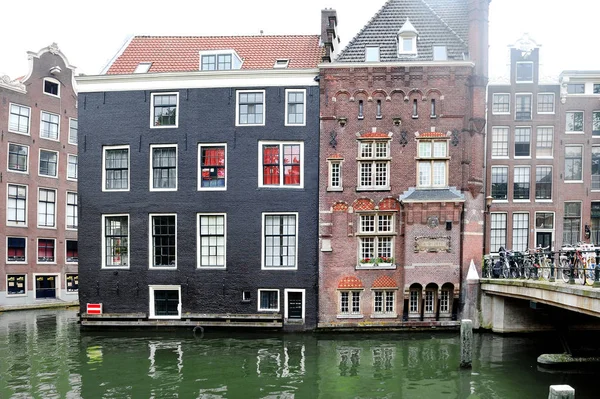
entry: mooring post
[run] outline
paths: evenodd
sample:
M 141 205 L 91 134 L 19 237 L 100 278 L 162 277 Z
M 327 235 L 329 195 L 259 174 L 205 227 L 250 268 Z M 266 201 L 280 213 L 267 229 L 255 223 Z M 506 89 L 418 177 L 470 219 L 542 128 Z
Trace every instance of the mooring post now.
M 473 333 L 473 325 L 472 320 L 467 319 L 463 319 L 461 322 L 460 334 L 461 336 L 461 355 L 460 368 L 471 368 L 472 364 Z
M 575 389 L 568 385 L 551 385 L 550 388 L 548 399 L 575 399 Z

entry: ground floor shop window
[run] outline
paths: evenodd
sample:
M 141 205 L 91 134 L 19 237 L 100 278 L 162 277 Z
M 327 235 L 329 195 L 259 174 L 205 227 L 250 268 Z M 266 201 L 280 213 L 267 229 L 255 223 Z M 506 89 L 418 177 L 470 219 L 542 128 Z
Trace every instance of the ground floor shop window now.
M 180 286 L 150 286 L 150 318 L 167 318 L 172 319 L 181 317 L 181 291 Z
M 26 275 L 12 275 L 8 274 L 7 277 L 7 295 L 22 295 L 26 294 Z
M 78 292 L 78 274 L 66 274 L 66 286 L 67 292 Z
M 57 276 L 53 275 L 38 275 L 35 277 L 36 289 L 36 299 L 49 299 L 57 297 Z

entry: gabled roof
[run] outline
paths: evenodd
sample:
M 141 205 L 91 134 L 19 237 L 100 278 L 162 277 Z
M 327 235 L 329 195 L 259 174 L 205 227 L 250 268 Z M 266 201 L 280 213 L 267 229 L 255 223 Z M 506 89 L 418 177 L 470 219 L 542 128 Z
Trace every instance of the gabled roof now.
M 468 53 L 468 36 L 469 20 L 467 0 L 388 0 L 378 12 L 354 38 L 340 54 L 336 60 L 338 62 L 365 62 L 365 46 L 380 46 L 380 62 L 407 61 L 433 61 L 433 46 L 446 46 L 448 60 L 463 60 L 463 54 Z M 397 34 L 408 19 L 418 33 L 417 44 L 417 56 L 398 57 L 397 48 Z
M 106 74 L 132 74 L 139 63 L 146 62 L 152 63 L 148 73 L 165 72 L 185 72 L 198 71 L 200 67 L 200 51 L 215 50 L 233 50 L 243 59 L 241 70 L 251 70 L 272 69 L 278 59 L 289 59 L 288 69 L 301 69 L 316 68 L 321 59 L 324 49 L 319 44 L 320 37 L 316 35 L 291 35 L 289 36 L 140 36 L 135 36 L 115 58 L 111 65 L 107 69 Z

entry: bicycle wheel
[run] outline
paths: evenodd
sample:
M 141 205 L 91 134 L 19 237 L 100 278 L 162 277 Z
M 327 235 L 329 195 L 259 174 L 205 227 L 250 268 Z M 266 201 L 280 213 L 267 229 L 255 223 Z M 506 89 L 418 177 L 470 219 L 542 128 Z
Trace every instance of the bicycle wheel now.
M 502 274 L 503 278 L 507 279 L 509 276 L 510 271 L 510 267 L 508 263 L 509 262 L 505 260 L 502 264 Z
M 547 280 L 549 279 L 551 270 L 551 262 L 547 259 L 545 259 L 542 263 L 541 261 L 541 265 L 542 271 L 541 269 L 542 275 L 542 277 Z
M 575 275 L 575 279 L 576 283 L 583 285 L 585 284 L 585 272 L 584 265 L 580 259 L 576 259 L 575 263 L 575 267 L 574 271 Z
M 486 259 L 484 263 L 484 270 L 482 271 L 483 277 L 488 279 L 491 278 L 492 270 L 492 262 L 490 259 Z
M 570 263 L 568 259 L 561 259 L 560 262 L 560 274 L 563 281 L 563 282 L 568 283 L 570 278 Z
M 592 264 L 591 261 L 587 261 L 589 262 L 586 262 L 585 277 L 585 283 L 590 286 L 592 286 L 594 282 L 595 277 L 595 273 L 594 269 L 595 265 Z
M 526 279 L 530 279 L 532 277 L 531 274 L 533 266 L 531 260 L 529 259 L 525 259 L 523 263 L 524 273 L 524 275 Z

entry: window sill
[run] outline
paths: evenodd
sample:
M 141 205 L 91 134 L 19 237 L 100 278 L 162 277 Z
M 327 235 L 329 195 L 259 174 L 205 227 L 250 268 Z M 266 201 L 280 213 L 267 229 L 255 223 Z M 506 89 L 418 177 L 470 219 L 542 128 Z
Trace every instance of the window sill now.
M 24 294 L 5 294 L 6 298 L 21 297 L 26 297 L 29 295 L 26 293 Z
M 498 199 L 494 199 L 492 202 L 492 204 L 497 204 L 495 203 L 502 204 L 510 202 L 506 199 L 501 199 L 503 200 Z
M 508 112 L 492 112 L 492 115 L 509 115 L 512 113 Z
M 413 119 L 417 119 L 420 117 L 417 115 L 412 115 L 411 118 Z
M 397 268 L 397 264 L 379 263 L 374 263 L 370 264 L 360 264 L 355 267 L 356 270 L 392 270 Z M 372 265 L 373 266 L 368 266 L 368 265 Z
M 500 159 L 501 160 L 508 160 L 511 158 L 508 156 L 492 156 L 491 158 L 492 160 L 496 160 Z
M 342 192 L 343 190 L 343 186 L 342 188 L 332 187 L 327 187 L 327 191 L 330 192 Z
M 177 266 L 176 265 L 174 266 L 149 266 L 149 270 L 177 270 Z
M 337 314 L 336 318 L 339 319 L 361 319 L 365 317 L 361 314 Z
M 564 180 L 564 183 L 567 184 L 581 184 L 584 182 L 581 180 Z
M 529 203 L 532 201 L 529 199 L 513 199 L 513 202 L 516 203 Z
M 275 313 L 279 312 L 279 309 L 258 309 L 259 312 L 264 312 Z
M 535 199 L 535 202 L 538 203 L 553 203 L 553 200 L 551 199 Z
M 394 314 L 374 314 L 370 315 L 370 318 L 375 319 L 393 319 L 398 317 L 396 313 L 392 313 Z
M 15 173 L 23 175 L 27 175 L 30 173 L 27 171 L 22 171 L 9 169 L 6 171 L 13 173 Z
M 565 131 L 565 134 L 570 135 L 582 135 L 586 133 L 583 131 Z
M 128 266 L 102 266 L 101 269 L 104 270 L 128 270 L 131 268 Z
M 178 128 L 178 125 L 157 125 L 159 126 L 150 125 L 150 128 L 153 129 L 169 129 Z
M 197 266 L 196 269 L 199 270 L 226 270 L 226 267 L 224 266 Z
M 9 128 L 8 132 L 11 133 L 17 134 L 25 136 L 30 136 L 30 133 L 29 132 L 25 133 L 11 130 Z
M 357 193 L 359 191 L 390 191 L 391 189 L 392 188 L 388 186 L 388 187 L 375 188 L 371 187 L 357 187 L 356 189 Z

